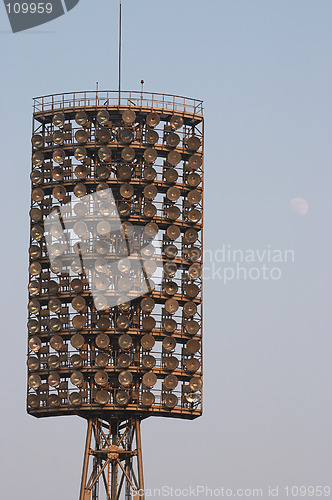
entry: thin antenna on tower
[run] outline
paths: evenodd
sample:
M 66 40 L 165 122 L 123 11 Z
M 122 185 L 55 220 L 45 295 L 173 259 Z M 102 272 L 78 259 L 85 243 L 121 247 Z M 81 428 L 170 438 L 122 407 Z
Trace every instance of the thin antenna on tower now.
M 120 106 L 121 98 L 121 54 L 122 34 L 122 0 L 120 0 L 119 5 L 119 59 L 118 78 L 118 103 Z

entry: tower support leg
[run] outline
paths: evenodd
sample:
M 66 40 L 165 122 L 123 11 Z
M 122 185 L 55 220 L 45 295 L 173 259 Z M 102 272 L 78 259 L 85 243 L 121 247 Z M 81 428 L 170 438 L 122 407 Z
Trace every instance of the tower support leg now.
M 79 500 L 119 500 L 144 499 L 144 490 L 143 469 L 140 420 L 136 418 L 123 421 L 113 417 L 108 423 L 104 419 L 94 418 L 88 420 L 87 436 L 83 463 L 81 487 Z

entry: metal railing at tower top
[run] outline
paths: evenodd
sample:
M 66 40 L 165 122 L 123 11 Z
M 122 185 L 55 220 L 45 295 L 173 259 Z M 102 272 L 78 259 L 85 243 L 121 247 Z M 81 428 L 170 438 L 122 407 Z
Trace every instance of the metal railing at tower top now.
M 100 106 L 153 109 L 159 112 L 167 112 L 186 113 L 201 116 L 203 115 L 203 101 L 186 97 L 168 94 L 152 93 L 140 91 L 121 91 L 120 97 L 118 91 L 81 91 L 79 92 L 74 92 L 41 96 L 33 99 L 33 109 L 34 113 L 46 112 L 60 110 L 68 108 L 72 109 L 79 108 L 87 109 Z

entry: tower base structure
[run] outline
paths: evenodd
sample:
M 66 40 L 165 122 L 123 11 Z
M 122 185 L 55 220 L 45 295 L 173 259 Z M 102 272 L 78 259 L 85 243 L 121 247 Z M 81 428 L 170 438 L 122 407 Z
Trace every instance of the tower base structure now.
M 113 418 L 108 422 L 100 418 L 89 418 L 88 422 L 86 442 L 83 464 L 81 487 L 79 500 L 119 500 L 123 497 L 125 500 L 144 499 L 144 488 L 141 437 L 141 419 L 134 418 L 123 421 L 118 418 Z

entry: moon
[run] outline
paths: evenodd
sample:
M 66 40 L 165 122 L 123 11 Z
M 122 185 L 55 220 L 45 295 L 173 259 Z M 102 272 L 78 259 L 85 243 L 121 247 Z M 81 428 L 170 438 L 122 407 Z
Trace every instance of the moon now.
M 307 215 L 309 208 L 307 201 L 305 199 L 298 197 L 294 198 L 290 201 L 290 207 L 295 214 L 301 216 Z

